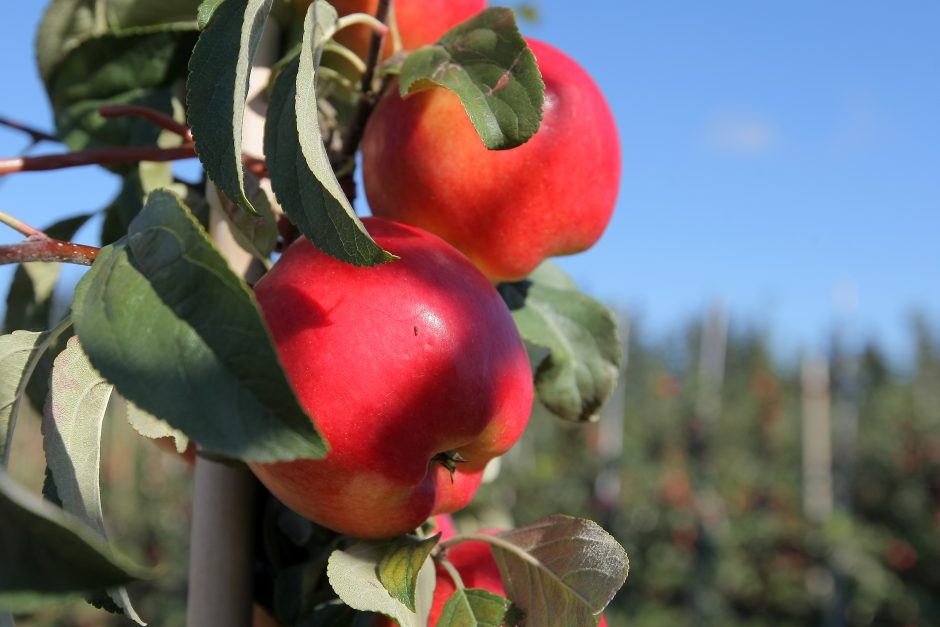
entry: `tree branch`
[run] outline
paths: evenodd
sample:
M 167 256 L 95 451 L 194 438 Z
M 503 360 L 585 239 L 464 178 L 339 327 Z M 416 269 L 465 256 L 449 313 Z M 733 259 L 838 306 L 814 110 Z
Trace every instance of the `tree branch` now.
M 70 243 L 39 235 L 29 237 L 25 241 L 10 245 L 0 245 L 0 264 L 31 262 L 62 262 L 90 266 L 100 251 L 98 247 Z
M 99 114 L 105 118 L 113 118 L 130 116 L 142 118 L 159 127 L 179 135 L 187 143 L 192 143 L 193 139 L 190 128 L 164 113 L 154 109 L 137 105 L 106 105 L 99 108 Z
M 59 142 L 60 140 L 54 136 L 48 133 L 2 116 L 0 116 L 0 125 L 25 133 L 32 139 L 33 143 L 37 143 L 43 141 Z
M 374 90 L 374 84 L 375 71 L 379 61 L 384 42 L 385 33 L 373 30 L 366 62 L 366 68 L 361 77 L 361 95 L 340 154 L 340 163 L 333 166 L 341 165 L 354 159 L 365 130 L 366 123 L 380 96 L 383 89 Z M 379 0 L 376 12 L 376 19 L 383 24 L 387 22 L 392 0 Z M 355 187 L 352 182 L 354 168 L 351 168 L 349 174 L 341 178 L 340 182 L 350 199 L 355 200 Z
M 48 237 L 45 233 L 27 224 L 4 212 L 0 212 L 0 222 L 12 228 L 27 237 Z
M 140 147 L 118 147 L 94 149 L 61 154 L 0 159 L 0 175 L 28 171 L 43 171 L 90 165 L 103 165 L 147 161 L 166 162 L 196 157 L 194 144 L 186 144 L 176 148 Z

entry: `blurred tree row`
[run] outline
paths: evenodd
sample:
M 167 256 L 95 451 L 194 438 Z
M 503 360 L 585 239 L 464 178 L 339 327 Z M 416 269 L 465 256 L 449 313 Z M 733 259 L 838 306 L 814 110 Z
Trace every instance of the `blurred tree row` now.
M 892 367 L 876 345 L 850 351 L 836 336 L 828 358 L 788 368 L 776 364 L 759 333 L 728 333 L 720 311 L 669 340 L 649 344 L 635 327 L 629 335 L 628 362 L 618 395 L 605 409 L 599 424 L 574 428 L 537 415 L 523 441 L 504 461 L 499 481 L 485 487 L 470 513 L 486 524 L 499 525 L 500 511 L 523 523 L 556 511 L 595 518 L 623 542 L 631 558 L 631 574 L 608 612 L 612 625 L 649 626 L 702 625 L 940 626 L 940 344 L 922 320 L 911 325 L 917 354 L 911 368 Z

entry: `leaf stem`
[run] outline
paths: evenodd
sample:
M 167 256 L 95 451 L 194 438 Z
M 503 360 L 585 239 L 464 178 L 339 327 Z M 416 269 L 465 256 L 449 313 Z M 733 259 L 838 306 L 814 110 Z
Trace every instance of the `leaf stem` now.
M 34 144 L 43 141 L 59 142 L 60 140 L 51 134 L 34 128 L 0 115 L 0 126 L 4 126 L 27 134 L 32 140 Z
M 328 42 L 324 47 L 324 52 L 329 52 L 341 57 L 350 63 L 361 76 L 366 70 L 366 64 L 358 55 L 347 47 L 335 42 Z M 318 72 L 331 69 L 321 67 Z
M 104 165 L 145 161 L 164 162 L 192 158 L 196 156 L 194 144 L 185 144 L 176 148 L 142 147 L 114 147 L 94 149 L 60 154 L 0 159 L 0 175 L 29 171 L 43 171 L 90 165 Z
M 112 118 L 132 116 L 144 119 L 159 127 L 179 135 L 187 144 L 194 141 L 189 127 L 179 122 L 170 116 L 158 110 L 138 105 L 106 105 L 99 108 L 99 114 L 105 118 Z
M 89 266 L 92 264 L 100 251 L 97 247 L 67 242 L 50 238 L 44 234 L 30 236 L 24 241 L 16 244 L 6 245 L 0 245 L 0 265 L 12 263 L 33 262 L 58 262 Z
M 371 28 L 374 36 L 384 37 L 388 32 L 389 28 L 385 21 L 385 17 L 380 18 L 366 13 L 352 13 L 338 19 L 334 28 L 331 32 L 326 33 L 330 39 L 337 32 L 343 29 L 356 24 L 365 24 Z
M 466 587 L 459 573 L 452 563 L 444 557 L 442 557 L 436 562 L 443 567 L 453 580 L 456 588 L 461 589 L 465 589 Z
M 45 233 L 26 224 L 14 217 L 4 212 L 0 211 L 0 222 L 7 225 L 27 237 L 37 236 L 42 237 L 47 237 Z

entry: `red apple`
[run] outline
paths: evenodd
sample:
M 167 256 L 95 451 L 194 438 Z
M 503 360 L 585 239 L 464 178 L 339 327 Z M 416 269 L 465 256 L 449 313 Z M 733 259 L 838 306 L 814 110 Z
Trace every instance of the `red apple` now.
M 365 269 L 331 259 L 303 238 L 292 245 L 254 289 L 282 363 L 300 401 L 331 447 L 326 459 L 251 465 L 254 472 L 275 496 L 302 515 L 338 532 L 365 538 L 391 537 L 413 531 L 433 514 L 452 512 L 465 506 L 476 491 L 487 463 L 513 446 L 527 423 L 532 401 L 532 377 L 527 354 L 506 305 L 487 279 L 461 254 L 438 237 L 418 229 L 375 218 L 363 220 L 378 245 L 402 257 L 397 261 Z
M 446 559 L 457 569 L 465 588 L 483 589 L 495 594 L 505 597 L 506 593 L 499 570 L 488 544 L 484 542 L 461 542 L 446 551 Z M 428 622 L 429 626 L 435 627 L 445 605 L 456 589 L 456 585 L 447 571 L 442 566 L 437 565 L 437 580 Z M 398 623 L 387 617 L 381 616 L 376 619 L 374 627 L 394 627 Z M 602 615 L 598 627 L 606 627 L 606 622 Z
M 404 50 L 412 50 L 435 42 L 449 29 L 482 11 L 486 6 L 486 0 L 394 0 L 393 5 L 394 14 Z M 371 29 L 364 25 L 354 25 L 340 31 L 334 39 L 349 48 L 364 59 L 368 51 Z M 336 8 L 340 16 L 361 12 L 375 15 L 379 0 L 335 0 L 331 3 Z M 390 35 L 386 37 L 382 59 L 392 54 L 392 39 Z
M 610 110 L 600 90 L 588 74 L 568 56 L 546 44 L 529 39 L 546 86 L 542 123 L 537 133 L 524 145 L 504 151 L 487 151 L 455 94 L 436 86 L 401 99 L 396 85 L 382 98 L 367 125 L 362 146 L 364 186 L 372 213 L 424 228 L 441 236 L 468 256 L 488 276 L 495 281 L 521 280 L 545 258 L 583 251 L 593 245 L 603 233 L 613 210 L 619 186 L 620 152 L 616 127 Z

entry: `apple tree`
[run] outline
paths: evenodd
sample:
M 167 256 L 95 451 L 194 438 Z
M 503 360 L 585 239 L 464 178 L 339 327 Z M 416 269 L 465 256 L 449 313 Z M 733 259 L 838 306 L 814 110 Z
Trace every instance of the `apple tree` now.
M 190 625 L 251 625 L 254 610 L 282 625 L 594 625 L 626 578 L 629 564 L 621 545 L 595 523 L 558 514 L 515 529 L 456 532 L 449 515 L 469 503 L 492 460 L 510 449 L 525 428 L 534 401 L 564 420 L 590 421 L 613 390 L 621 358 L 614 317 L 546 258 L 586 250 L 600 237 L 613 209 L 619 182 L 619 145 L 610 111 L 590 77 L 561 51 L 520 36 L 513 11 L 469 0 L 217 0 L 50 0 L 36 38 L 38 68 L 54 112 L 56 134 L 38 137 L 64 144 L 63 153 L 0 160 L 0 175 L 82 166 L 105 167 L 122 179 L 121 192 L 104 210 L 100 247 L 71 241 L 89 216 L 69 216 L 41 230 L 1 212 L 0 221 L 26 236 L 22 242 L 0 247 L 0 261 L 19 264 L 7 307 L 7 335 L 0 336 L 0 625 L 48 603 L 77 597 L 143 625 L 125 585 L 159 573 L 122 557 L 106 536 L 99 481 L 102 427 L 106 420 L 125 419 L 143 436 L 196 457 L 187 620 Z M 41 497 L 8 476 L 18 418 L 29 404 L 41 412 L 46 473 Z M 90 266 L 75 288 L 67 313 L 52 320 L 51 295 L 61 262 Z M 359 154 L 372 218 L 359 218 L 353 208 Z M 174 177 L 171 162 L 199 157 L 203 180 L 190 183 Z M 258 598 L 256 578 L 263 576 L 274 594 Z

